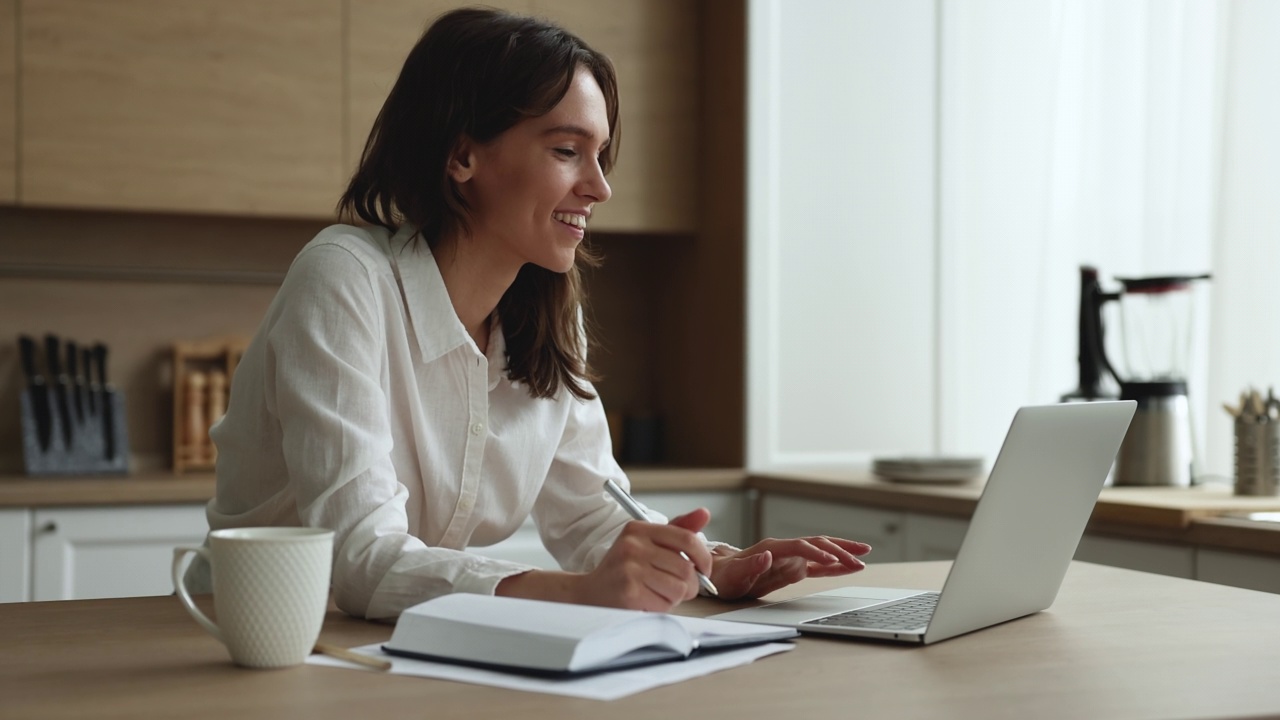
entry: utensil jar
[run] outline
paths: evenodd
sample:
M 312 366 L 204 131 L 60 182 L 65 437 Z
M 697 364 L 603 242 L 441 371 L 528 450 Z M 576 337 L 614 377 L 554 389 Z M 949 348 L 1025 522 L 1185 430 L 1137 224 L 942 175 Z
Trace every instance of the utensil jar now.
M 1234 491 L 1236 495 L 1269 496 L 1280 494 L 1280 427 L 1280 422 L 1259 422 L 1237 417 L 1235 421 L 1235 478 Z

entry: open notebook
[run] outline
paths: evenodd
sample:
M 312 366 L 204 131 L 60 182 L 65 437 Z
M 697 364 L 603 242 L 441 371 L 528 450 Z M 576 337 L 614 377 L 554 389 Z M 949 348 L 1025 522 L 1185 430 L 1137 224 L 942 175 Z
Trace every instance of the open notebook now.
M 400 617 L 390 640 L 382 646 L 388 654 L 540 676 L 575 676 L 687 659 L 716 651 L 783 640 L 798 635 L 794 629 L 627 610 L 494 596 L 459 593 L 443 596 L 409 608 Z

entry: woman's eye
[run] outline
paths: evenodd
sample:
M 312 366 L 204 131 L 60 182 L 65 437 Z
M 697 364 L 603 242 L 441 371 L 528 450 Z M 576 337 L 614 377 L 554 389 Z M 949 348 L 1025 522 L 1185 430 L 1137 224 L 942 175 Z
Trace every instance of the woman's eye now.
M 568 158 L 576 157 L 577 154 L 576 151 L 570 148 L 556 148 L 555 151 L 558 155 Z

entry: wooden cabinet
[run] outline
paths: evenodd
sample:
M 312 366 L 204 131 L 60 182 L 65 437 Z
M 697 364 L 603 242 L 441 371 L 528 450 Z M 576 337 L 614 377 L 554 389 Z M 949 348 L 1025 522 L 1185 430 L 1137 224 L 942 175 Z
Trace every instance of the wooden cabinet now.
M 20 196 L 26 205 L 283 216 L 330 216 L 343 182 L 342 147 L 342 0 L 227 0 L 192 2 L 161 0 L 23 0 L 21 13 Z
M 695 229 L 698 204 L 696 142 L 698 131 L 698 3 L 682 0 L 520 0 L 486 4 L 517 12 L 541 15 L 559 22 L 612 59 L 618 72 L 622 129 L 619 162 L 609 179 L 615 195 L 598 208 L 591 227 L 600 231 L 689 233 Z M 468 3 L 444 0 L 351 0 L 349 16 L 349 64 L 347 168 L 353 171 L 374 120 L 407 55 L 428 24 L 445 10 Z
M 25 509 L 0 509 L 0 602 L 17 602 L 29 599 L 30 558 L 30 512 Z
M 11 203 L 16 201 L 17 171 L 16 143 L 17 138 L 17 0 L 0 0 L 0 203 Z
M 49 509 L 36 510 L 31 514 L 34 533 L 31 598 L 35 601 L 159 595 L 172 593 L 171 566 L 174 546 L 202 544 L 208 531 L 203 504 L 191 505 Z

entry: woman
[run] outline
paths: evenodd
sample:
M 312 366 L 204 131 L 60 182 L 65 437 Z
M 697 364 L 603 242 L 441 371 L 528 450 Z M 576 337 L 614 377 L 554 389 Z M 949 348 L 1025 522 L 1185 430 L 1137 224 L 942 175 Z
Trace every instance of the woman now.
M 761 543 L 743 551 L 699 539 L 710 514 L 700 508 L 664 524 L 635 523 L 601 490 L 604 477 L 626 478 L 611 456 L 607 425 L 587 367 L 578 265 L 595 261 L 581 243 L 593 208 L 611 197 L 605 177 L 616 152 L 618 104 L 615 76 L 610 62 L 573 35 L 547 22 L 489 10 L 463 9 L 439 17 L 413 49 L 372 130 L 362 161 L 338 207 L 369 227 L 337 225 L 322 231 L 298 256 L 236 372 L 228 414 L 211 434 L 219 450 L 217 493 L 207 512 L 212 529 L 253 525 L 312 525 L 335 530 L 333 593 L 340 608 L 356 616 L 393 619 L 406 607 L 436 595 L 464 591 L 665 611 L 698 592 L 695 568 L 709 575 L 724 597 L 756 596 L 806 576 L 839 574 L 861 569 L 865 544 L 823 537 Z M 546 571 L 469 554 L 465 547 L 495 543 L 514 532 L 530 514 L 563 571 Z

